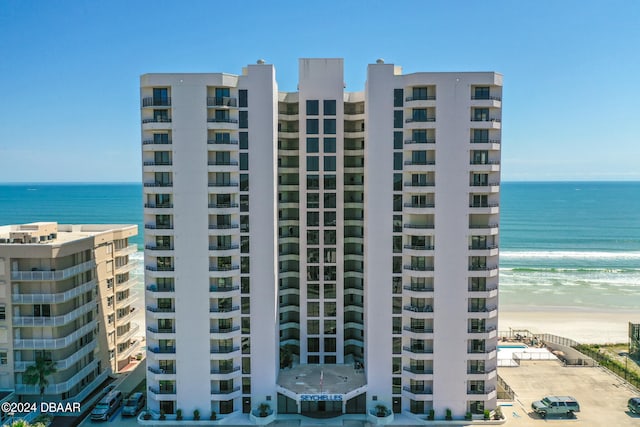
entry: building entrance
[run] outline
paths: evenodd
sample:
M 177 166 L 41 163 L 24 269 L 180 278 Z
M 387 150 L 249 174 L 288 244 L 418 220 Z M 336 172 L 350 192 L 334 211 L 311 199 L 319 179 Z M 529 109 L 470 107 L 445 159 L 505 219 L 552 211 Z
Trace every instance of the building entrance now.
M 301 409 L 301 415 L 314 418 L 327 418 L 336 417 L 342 415 L 343 403 L 342 401 L 300 401 Z

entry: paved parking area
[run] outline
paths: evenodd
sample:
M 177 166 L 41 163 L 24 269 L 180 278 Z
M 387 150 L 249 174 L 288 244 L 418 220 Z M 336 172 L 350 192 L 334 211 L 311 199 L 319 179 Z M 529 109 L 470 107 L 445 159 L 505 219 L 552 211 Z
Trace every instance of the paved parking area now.
M 502 408 L 507 421 L 506 426 L 519 426 L 570 425 L 599 427 L 606 426 L 618 427 L 631 426 L 640 426 L 640 418 L 628 412 L 626 406 L 627 400 L 633 396 L 640 396 L 640 393 L 612 374 L 602 368 L 578 367 L 564 367 L 560 362 L 550 361 L 523 361 L 519 367 L 498 368 L 498 373 L 515 392 L 516 398 L 512 407 L 506 406 Z M 547 395 L 568 395 L 576 398 L 582 410 L 572 419 L 550 416 L 543 420 L 531 410 L 531 403 Z

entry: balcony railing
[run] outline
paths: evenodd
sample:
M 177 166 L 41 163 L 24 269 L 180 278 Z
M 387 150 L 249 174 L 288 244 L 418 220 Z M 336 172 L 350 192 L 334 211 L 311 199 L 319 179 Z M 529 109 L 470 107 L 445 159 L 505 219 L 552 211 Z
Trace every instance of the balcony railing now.
M 434 208 L 436 204 L 432 203 L 404 203 L 404 207 L 411 208 Z
M 413 229 L 434 229 L 435 226 L 432 224 L 404 224 L 404 228 Z
M 491 347 L 487 348 L 469 348 L 467 352 L 469 354 L 487 354 L 492 352 L 496 350 L 496 347 Z
M 145 269 L 149 271 L 159 272 L 168 271 L 166 272 L 171 272 L 175 271 L 175 268 L 172 266 L 145 266 Z
M 475 395 L 480 394 L 487 394 L 493 392 L 495 389 L 495 387 L 486 387 L 482 389 L 469 389 L 467 390 L 467 394 Z
M 148 328 L 147 326 L 147 331 L 154 333 L 175 333 L 175 328 L 160 328 L 149 326 Z
M 158 367 L 148 366 L 148 371 L 153 373 L 156 374 L 172 374 L 170 375 L 176 374 L 176 370 L 175 367 L 167 367 L 162 369 Z
M 234 332 L 240 330 L 240 326 L 235 326 L 231 327 L 225 328 L 214 327 L 210 328 L 210 333 L 212 333 L 221 334 Z
M 171 98 L 169 97 L 165 98 L 161 98 L 145 97 L 142 101 L 142 107 L 163 106 L 171 106 Z
M 161 246 L 155 245 L 145 245 L 145 249 L 149 250 L 158 251 L 163 251 L 174 250 L 174 247 L 170 245 L 159 245 Z
M 141 143 L 144 145 L 160 144 L 164 145 L 168 145 L 172 144 L 172 141 L 170 140 L 162 141 L 164 140 L 157 140 L 150 139 L 152 140 L 145 140 Z
M 414 367 L 403 367 L 403 370 L 409 372 L 416 374 L 433 374 L 433 369 L 422 368 Z
M 484 144 L 489 143 L 499 144 L 500 142 L 500 140 L 492 139 L 473 139 L 473 137 L 470 141 L 470 143 L 480 143 Z
M 239 290 L 241 288 L 238 286 L 222 286 L 210 285 L 209 290 L 211 292 L 230 292 Z
M 428 327 L 424 327 L 420 328 L 408 326 L 404 326 L 402 330 L 408 331 L 414 333 L 433 333 L 435 329 Z
M 226 347 L 213 347 L 210 349 L 210 353 L 213 354 L 223 354 L 235 352 L 240 350 L 240 347 L 228 346 L 224 346 Z
M 492 326 L 488 326 L 490 327 L 480 328 L 470 328 L 468 329 L 468 333 L 487 333 L 496 330 L 496 328 Z
M 211 230 L 222 229 L 235 229 L 239 228 L 239 224 L 211 224 L 207 227 Z
M 473 122 L 501 122 L 501 120 L 500 118 L 482 117 L 472 117 L 471 120 Z
M 144 187 L 172 187 L 174 183 L 170 182 L 154 182 L 152 183 L 144 183 Z
M 230 140 L 232 139 L 226 140 L 219 140 L 216 139 L 212 140 L 207 140 L 207 143 L 210 144 L 219 144 L 234 145 L 238 145 L 238 140 Z
M 240 310 L 240 306 L 231 306 L 229 307 L 210 307 L 210 313 L 225 313 L 232 312 Z
M 208 187 L 238 187 L 239 185 L 239 183 L 235 182 L 214 182 L 212 183 L 208 183 Z
M 159 286 L 155 284 L 151 284 L 146 287 L 147 290 L 154 292 L 175 292 L 175 287 L 172 285 L 165 285 Z
M 471 292 L 484 292 L 497 290 L 498 288 L 497 284 L 493 284 L 491 285 L 480 286 L 476 285 L 471 285 L 468 287 L 468 291 Z
M 172 165 L 172 161 L 146 161 L 142 163 L 145 166 L 170 166 Z
M 148 118 L 142 119 L 142 123 L 144 124 L 149 123 L 171 123 L 172 121 L 172 119 L 167 117 L 156 117 L 152 118 Z
M 471 250 L 487 250 L 498 249 L 498 245 L 490 245 L 486 244 L 488 245 L 472 245 L 468 247 Z
M 151 312 L 158 313 L 174 313 L 175 311 L 175 307 L 161 307 L 147 306 L 146 309 Z
M 240 386 L 229 389 L 221 390 L 211 389 L 211 393 L 212 395 L 223 394 L 230 394 L 241 390 Z
M 156 354 L 175 354 L 176 352 L 176 348 L 174 347 L 149 347 L 148 350 L 153 353 Z
M 171 203 L 163 203 L 155 204 L 151 203 L 147 203 L 143 206 L 146 208 L 153 208 L 157 209 L 162 208 L 173 208 L 173 204 Z
M 468 308 L 468 312 L 473 313 L 484 313 L 493 311 L 497 309 L 497 307 L 495 306 L 486 306 L 482 307 L 470 307 Z
M 433 117 L 411 117 L 411 118 L 404 119 L 406 123 L 419 122 L 435 122 L 437 118 Z
M 416 140 L 412 139 L 408 139 L 403 142 L 406 144 L 425 144 L 425 143 L 429 144 L 433 144 L 436 142 L 435 138 L 428 138 L 426 139 L 418 139 Z
M 406 270 L 415 271 L 434 271 L 434 267 L 432 266 L 420 266 L 408 265 L 404 265 L 404 269 Z
M 149 386 L 149 391 L 150 391 L 155 394 L 162 394 L 160 395 L 167 394 L 176 394 L 176 388 L 174 387 L 156 388 Z
M 210 245 L 209 248 L 209 250 L 214 251 L 228 250 L 232 250 L 239 249 L 239 245 L 226 245 L 220 246 Z
M 500 163 L 500 161 L 496 160 L 471 160 L 470 163 L 472 165 L 499 165 Z
M 423 306 L 405 305 L 404 308 L 405 310 L 413 312 L 433 312 L 433 307 L 429 305 Z
M 65 337 L 45 339 L 41 338 L 35 339 L 14 339 L 14 349 L 39 349 L 56 350 L 65 348 L 74 343 L 82 337 L 96 328 L 96 320 L 93 321 L 83 326 Z
M 222 368 L 224 369 L 216 368 L 211 368 L 210 373 L 213 374 L 231 374 L 231 373 L 240 371 L 241 367 L 232 367 L 230 368 Z
M 433 292 L 435 287 L 431 286 L 424 286 L 408 285 L 403 287 L 405 290 L 417 292 Z
M 471 229 L 484 229 L 497 228 L 500 226 L 497 224 L 489 224 L 485 225 L 479 224 L 472 224 L 468 227 Z
M 501 101 L 501 97 L 488 95 L 482 95 L 476 96 L 472 95 L 471 98 L 471 100 L 492 100 Z
M 210 266 L 209 269 L 210 272 L 222 272 L 229 271 L 238 270 L 240 269 L 239 265 L 228 265 L 226 266 Z
M 469 271 L 486 271 L 497 270 L 498 267 L 496 266 L 476 265 L 473 265 L 469 266 Z
M 471 203 L 469 206 L 469 207 L 474 208 L 482 208 L 499 207 L 499 204 L 497 203 Z
M 12 295 L 12 302 L 20 304 L 58 303 L 65 302 L 95 288 L 96 284 L 96 280 L 92 280 L 66 291 L 59 293 L 43 293 L 31 294 L 15 292 Z
M 421 96 L 410 96 L 405 98 L 405 100 L 406 102 L 423 100 L 436 100 L 436 96 L 434 95 L 423 95 Z
M 415 250 L 434 250 L 434 246 L 430 245 L 404 245 L 405 250 L 406 249 Z
M 89 261 L 56 271 L 55 268 L 45 271 L 31 270 L 33 271 L 11 271 L 11 280 L 30 281 L 54 281 L 63 280 L 89 270 L 95 267 L 95 260 L 91 260 Z
M 404 386 L 403 389 L 404 390 L 414 394 L 423 394 L 430 395 L 433 393 L 431 389 L 422 387 L 418 387 Z
M 218 209 L 237 208 L 239 207 L 239 204 L 235 203 L 209 203 L 207 208 Z
M 470 184 L 470 186 L 475 187 L 483 187 L 494 186 L 498 186 L 501 184 L 498 182 L 474 182 L 473 180 Z
M 236 119 L 228 118 L 224 117 L 226 118 L 217 117 L 219 118 L 213 117 L 215 118 L 209 118 L 208 117 L 207 122 L 214 123 L 238 123 L 238 120 Z
M 97 301 L 91 301 L 63 315 L 47 317 L 43 316 L 17 316 L 13 317 L 13 326 L 36 327 L 47 327 L 52 326 L 52 327 L 65 325 L 77 319 L 87 313 L 96 309 L 97 305 Z
M 208 165 L 211 166 L 236 166 L 238 165 L 238 161 L 231 160 L 225 161 L 218 161 L 214 160 L 212 161 L 208 161 Z
M 207 106 L 217 106 L 236 107 L 237 105 L 237 99 L 234 97 L 207 97 Z
M 406 160 L 405 162 L 404 160 L 404 165 L 436 165 L 435 160 Z M 428 186 L 432 185 L 431 186 L 435 185 L 435 183 L 428 184 L 426 183 L 423 185 Z M 405 185 L 411 185 L 406 183 L 405 183 Z

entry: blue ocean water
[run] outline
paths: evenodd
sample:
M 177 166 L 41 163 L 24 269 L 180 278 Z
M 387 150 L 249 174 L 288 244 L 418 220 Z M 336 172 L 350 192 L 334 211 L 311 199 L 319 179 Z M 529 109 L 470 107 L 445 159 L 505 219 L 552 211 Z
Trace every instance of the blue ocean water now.
M 640 182 L 569 182 L 513 183 L 506 182 L 501 185 L 500 299 L 503 306 L 527 308 L 553 307 L 596 308 L 604 310 L 636 309 L 640 308 Z M 138 224 L 142 233 L 142 184 L 0 184 L 0 224 L 6 224 L 37 221 L 57 221 L 61 223 L 127 223 Z M 142 234 L 133 240 L 142 248 Z

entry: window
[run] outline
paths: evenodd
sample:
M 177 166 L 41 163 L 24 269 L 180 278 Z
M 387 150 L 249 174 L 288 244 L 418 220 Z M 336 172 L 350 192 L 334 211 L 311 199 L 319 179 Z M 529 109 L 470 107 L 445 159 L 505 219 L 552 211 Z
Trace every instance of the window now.
M 168 105 L 168 89 L 166 88 L 153 88 L 153 105 L 162 106 Z
M 248 91 L 245 89 L 240 89 L 238 93 L 239 93 L 239 106 L 240 108 L 244 108 L 248 107 Z
M 160 134 L 154 134 L 153 136 L 153 140 L 155 144 L 169 144 L 169 136 L 167 133 L 164 133 Z
M 307 171 L 319 171 L 319 157 L 317 156 L 307 156 Z
M 402 195 L 400 194 L 394 194 L 393 197 L 393 211 L 396 212 L 401 212 L 402 210 Z
M 310 334 L 319 334 L 319 320 L 308 320 L 307 323 L 307 333 Z
M 324 233 L 324 244 L 327 245 L 335 245 L 336 243 L 336 231 L 334 230 L 325 230 Z
M 394 149 L 402 149 L 403 139 L 403 133 L 401 132 L 395 131 L 394 134 Z
M 393 186 L 393 190 L 396 191 L 402 191 L 402 174 L 400 173 L 394 173 L 393 176 L 394 181 Z M 395 195 L 394 198 L 394 210 L 401 210 L 401 208 L 399 209 L 395 209 Z
M 394 111 L 394 128 L 402 128 L 403 126 L 403 111 L 401 110 L 396 110 L 398 111 Z
M 240 153 L 239 157 L 240 163 L 240 170 L 248 170 L 249 168 L 249 162 L 248 153 Z
M 33 316 L 36 317 L 50 317 L 51 313 L 49 304 L 37 304 L 33 306 Z M 110 298 L 113 300 L 113 297 Z
M 307 262 L 310 263 L 319 263 L 320 259 L 319 250 L 318 248 L 309 248 L 307 251 Z
M 324 351 L 327 352 L 336 352 L 336 338 L 325 338 L 324 341 Z
M 309 208 L 316 209 L 320 207 L 319 198 L 319 193 L 307 193 L 307 208 Z
M 307 119 L 307 134 L 318 134 L 319 132 L 319 123 L 318 119 Z
M 319 139 L 315 137 L 311 137 L 313 138 L 307 138 L 307 153 L 318 153 L 319 151 Z
M 249 210 L 249 196 L 247 195 L 240 195 L 240 211 L 243 212 L 248 212 Z
M 336 100 L 324 100 L 323 103 L 323 109 L 324 115 L 336 115 Z
M 248 149 L 248 132 L 240 132 L 239 135 L 239 148 L 242 149 Z
M 307 190 L 318 190 L 320 185 L 319 184 L 319 176 L 317 175 L 307 175 Z
M 325 209 L 330 208 L 336 208 L 336 193 L 325 193 L 324 196 L 324 207 Z
M 402 232 L 402 216 L 400 215 L 394 215 L 393 218 L 393 232 Z
M 7 353 L 6 351 L 2 351 L 1 353 L 0 351 L 0 365 L 7 365 L 8 362 L 7 357 Z
M 394 89 L 394 107 L 402 107 L 403 105 L 403 93 L 404 93 L 403 89 Z
M 336 171 L 336 156 L 325 156 L 324 159 L 324 171 Z
M 473 121 L 489 121 L 489 109 L 487 108 L 474 108 L 473 111 Z
M 394 153 L 393 158 L 393 169 L 396 170 L 402 171 L 403 167 L 402 165 L 403 163 L 403 155 L 400 151 L 399 153 Z
M 307 244 L 312 245 L 318 245 L 319 243 L 319 230 L 308 230 L 307 233 Z
M 397 274 L 402 272 L 402 257 L 400 256 L 394 256 L 392 259 L 392 273 Z
M 477 143 L 483 143 L 489 142 L 489 130 L 487 129 L 473 129 L 473 133 L 472 142 Z
M 308 338 L 308 352 L 319 352 L 319 338 Z
M 319 113 L 319 101 L 317 100 L 307 100 L 306 103 L 306 114 L 309 115 L 318 115 Z
M 307 305 L 307 315 L 310 317 L 319 317 L 320 311 L 320 307 L 319 302 L 308 302 Z
M 402 236 L 393 236 L 392 239 L 392 243 L 393 253 L 402 253 Z
M 307 226 L 319 226 L 319 212 L 307 212 Z
M 327 317 L 335 317 L 336 315 L 336 303 L 334 302 L 325 302 L 324 305 L 324 315 Z
M 334 175 L 325 175 L 324 178 L 324 188 L 325 190 L 329 190 L 336 189 L 336 176 Z
M 248 128 L 248 111 L 239 111 L 239 127 L 240 129 L 244 129 Z
M 240 246 L 241 250 L 241 253 L 249 253 L 250 247 L 250 240 L 249 236 L 241 236 L 241 242 Z
M 245 294 L 250 292 L 250 278 L 248 277 L 241 277 L 241 293 Z
M 0 304 L 0 320 L 6 320 L 6 307 L 3 303 L 1 306 Z
M 247 174 L 240 174 L 240 191 L 249 191 L 249 175 Z
M 490 99 L 490 89 L 487 85 L 486 87 L 482 86 L 484 87 L 475 87 L 472 99 L 479 100 L 486 100 Z
M 324 119 L 324 134 L 336 134 L 336 119 Z
M 332 138 L 324 138 L 324 152 L 327 153 L 335 153 L 336 151 L 336 138 L 330 137 Z
M 318 284 L 308 284 L 307 287 L 307 298 L 308 300 L 312 300 L 319 299 L 319 289 L 320 285 Z
M 324 212 L 324 225 L 327 226 L 336 226 L 336 212 L 334 211 L 327 211 L 329 212 Z
M 325 284 L 324 287 L 324 298 L 327 299 L 331 299 L 336 298 L 336 285 L 334 284 Z M 334 261 L 335 263 L 335 249 L 333 249 L 334 259 L 333 263 Z M 335 321 L 329 321 L 333 323 L 334 330 L 335 328 Z M 327 249 L 325 249 L 325 254 L 327 253 Z

